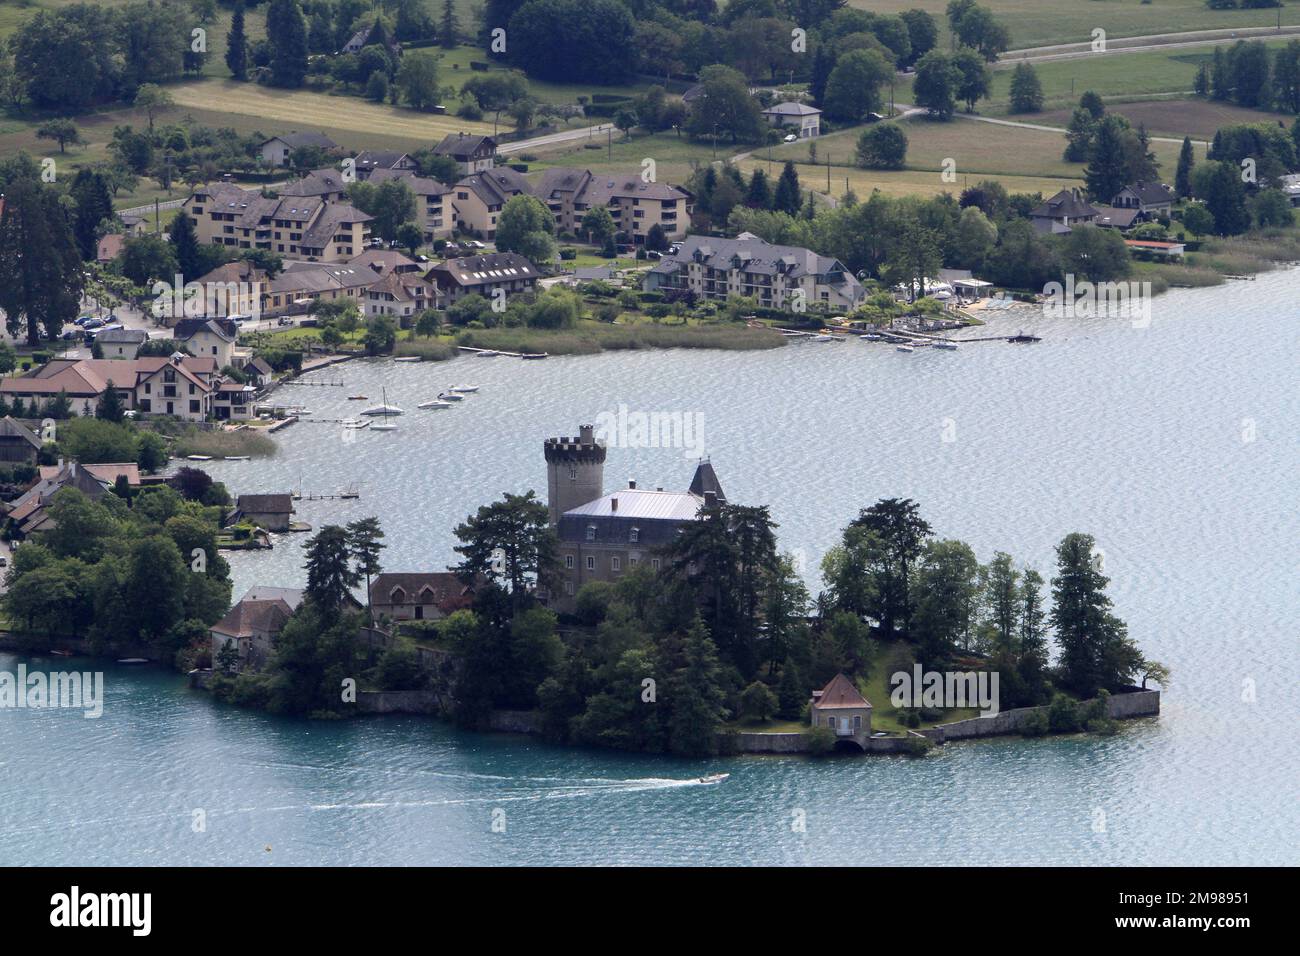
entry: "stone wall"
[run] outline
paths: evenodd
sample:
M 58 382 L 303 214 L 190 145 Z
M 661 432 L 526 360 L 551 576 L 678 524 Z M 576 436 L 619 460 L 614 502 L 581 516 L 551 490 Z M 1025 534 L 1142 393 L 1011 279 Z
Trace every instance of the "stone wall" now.
M 489 726 L 492 731 L 527 734 L 536 734 L 541 732 L 541 714 L 535 711 L 495 710 L 490 713 Z
M 1025 722 L 1031 715 L 1040 712 L 1047 717 L 1049 706 L 1010 709 L 990 717 L 977 717 L 936 726 L 919 732 L 939 745 L 949 741 L 1019 733 Z M 1139 688 L 1129 688 L 1111 695 L 1107 708 L 1107 714 L 1115 720 L 1158 715 L 1160 711 L 1160 692 L 1156 690 L 1143 690 Z M 1079 706 L 1084 709 L 1092 701 L 1083 701 Z
M 367 714 L 394 714 L 398 713 L 442 715 L 446 712 L 444 702 L 437 691 L 429 690 L 408 690 L 406 691 L 360 691 L 357 695 L 357 706 L 360 713 Z
M 740 733 L 723 735 L 724 752 L 730 748 L 739 753 L 798 753 L 807 752 L 808 748 L 804 735 L 800 733 L 765 733 L 744 732 Z

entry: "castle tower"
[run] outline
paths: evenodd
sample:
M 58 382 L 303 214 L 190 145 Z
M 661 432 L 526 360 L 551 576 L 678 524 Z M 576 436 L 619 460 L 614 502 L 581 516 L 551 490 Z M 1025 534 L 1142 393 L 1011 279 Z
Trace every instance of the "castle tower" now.
M 566 511 L 601 497 L 603 493 L 603 466 L 606 455 L 605 445 L 594 439 L 594 425 L 580 425 L 580 435 L 575 438 L 566 437 L 546 439 L 544 449 L 547 467 L 548 507 L 551 526 L 557 525 L 559 517 Z

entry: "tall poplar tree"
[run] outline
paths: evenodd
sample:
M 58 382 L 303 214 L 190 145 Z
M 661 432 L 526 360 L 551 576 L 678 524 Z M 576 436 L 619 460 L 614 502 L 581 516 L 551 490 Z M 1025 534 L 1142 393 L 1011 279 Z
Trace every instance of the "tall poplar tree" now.
M 240 2 L 235 6 L 232 16 L 231 28 L 228 33 L 225 62 L 235 80 L 247 81 L 248 54 L 248 46 L 245 27 L 245 17 L 244 4 Z
M 302 86 L 306 76 L 308 51 L 306 24 L 297 0 L 272 0 L 267 12 L 267 35 L 271 45 L 271 81 L 274 86 L 294 88 Z

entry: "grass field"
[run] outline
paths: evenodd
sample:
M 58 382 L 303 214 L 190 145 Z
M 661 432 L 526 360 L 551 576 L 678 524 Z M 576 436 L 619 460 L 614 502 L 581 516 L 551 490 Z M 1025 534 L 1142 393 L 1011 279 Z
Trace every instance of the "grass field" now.
M 1012 48 L 1025 48 L 1060 43 L 1089 42 L 1093 28 L 1105 28 L 1109 37 L 1136 36 L 1207 29 L 1233 29 L 1274 26 L 1279 18 L 1277 9 L 1211 11 L 1203 0 L 1153 0 L 1149 3 L 1130 0 L 980 0 L 981 4 L 991 10 L 1010 30 Z M 849 5 L 879 13 L 898 13 L 915 7 L 929 12 L 941 26 L 945 44 L 948 36 L 945 10 L 948 0 L 849 0 Z M 1285 25 L 1300 24 L 1300 5 L 1289 4 L 1281 9 L 1281 22 Z
M 1127 117 L 1135 127 L 1143 123 L 1152 135 L 1171 136 L 1189 136 L 1194 139 L 1210 140 L 1218 128 L 1233 124 L 1284 121 L 1289 127 L 1295 117 L 1236 106 L 1232 104 L 1206 99 L 1188 98 L 1110 104 L 1107 110 Z M 1050 125 L 1064 126 L 1069 122 L 1071 110 L 1063 109 L 1033 115 L 1032 122 Z

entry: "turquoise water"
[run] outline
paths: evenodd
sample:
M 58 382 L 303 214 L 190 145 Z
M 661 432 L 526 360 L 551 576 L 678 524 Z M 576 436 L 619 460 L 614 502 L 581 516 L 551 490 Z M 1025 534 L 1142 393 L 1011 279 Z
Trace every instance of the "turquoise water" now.
M 993 331 L 1042 333 L 1038 345 L 971 344 L 957 352 L 904 354 L 868 343 L 804 344 L 764 353 L 631 353 L 531 362 L 464 358 L 449 364 L 354 363 L 313 377 L 347 387 L 283 389 L 325 419 L 356 414 L 355 392 L 405 407 L 397 432 L 344 435 L 335 425 L 300 423 L 280 433 L 281 454 L 264 462 L 212 463 L 212 472 L 236 491 L 360 489 L 359 501 L 300 502 L 298 517 L 317 526 L 378 512 L 388 533 L 388 569 L 440 568 L 453 558 L 450 528 L 474 507 L 508 489 L 545 488 L 540 444 L 624 403 L 632 410 L 700 413 L 708 452 L 731 500 L 771 504 L 783 546 L 798 553 L 813 584 L 822 551 L 857 510 L 884 495 L 914 497 L 940 534 L 968 540 L 983 560 L 1000 548 L 1050 574 L 1053 545 L 1070 530 L 1096 534 L 1117 609 L 1142 647 L 1174 670 L 1160 719 L 1129 722 L 1117 737 L 952 744 L 926 759 L 739 758 L 691 761 L 555 748 L 519 737 L 469 735 L 414 717 L 323 723 L 287 720 L 216 705 L 170 673 L 110 667 L 103 719 L 56 711 L 0 711 L 0 863 L 401 863 L 892 863 L 1235 864 L 1296 862 L 1298 756 L 1288 733 L 1296 725 L 1297 620 L 1297 337 L 1294 310 L 1300 275 L 1293 271 L 1206 291 L 1172 293 L 1158 300 L 1149 329 L 1118 320 L 1047 321 L 1033 314 L 994 318 Z M 685 487 L 695 461 L 682 449 L 610 449 L 605 485 Z M 285 537 L 269 552 L 232 555 L 237 594 L 253 583 L 300 585 L 302 536 Z M 441 387 L 468 380 L 483 389 L 450 411 L 417 412 Z M 732 774 L 723 785 L 698 785 L 693 778 L 723 768 Z M 194 810 L 206 811 L 206 831 L 193 832 Z M 64 669 L 70 662 L 51 658 L 29 666 Z

